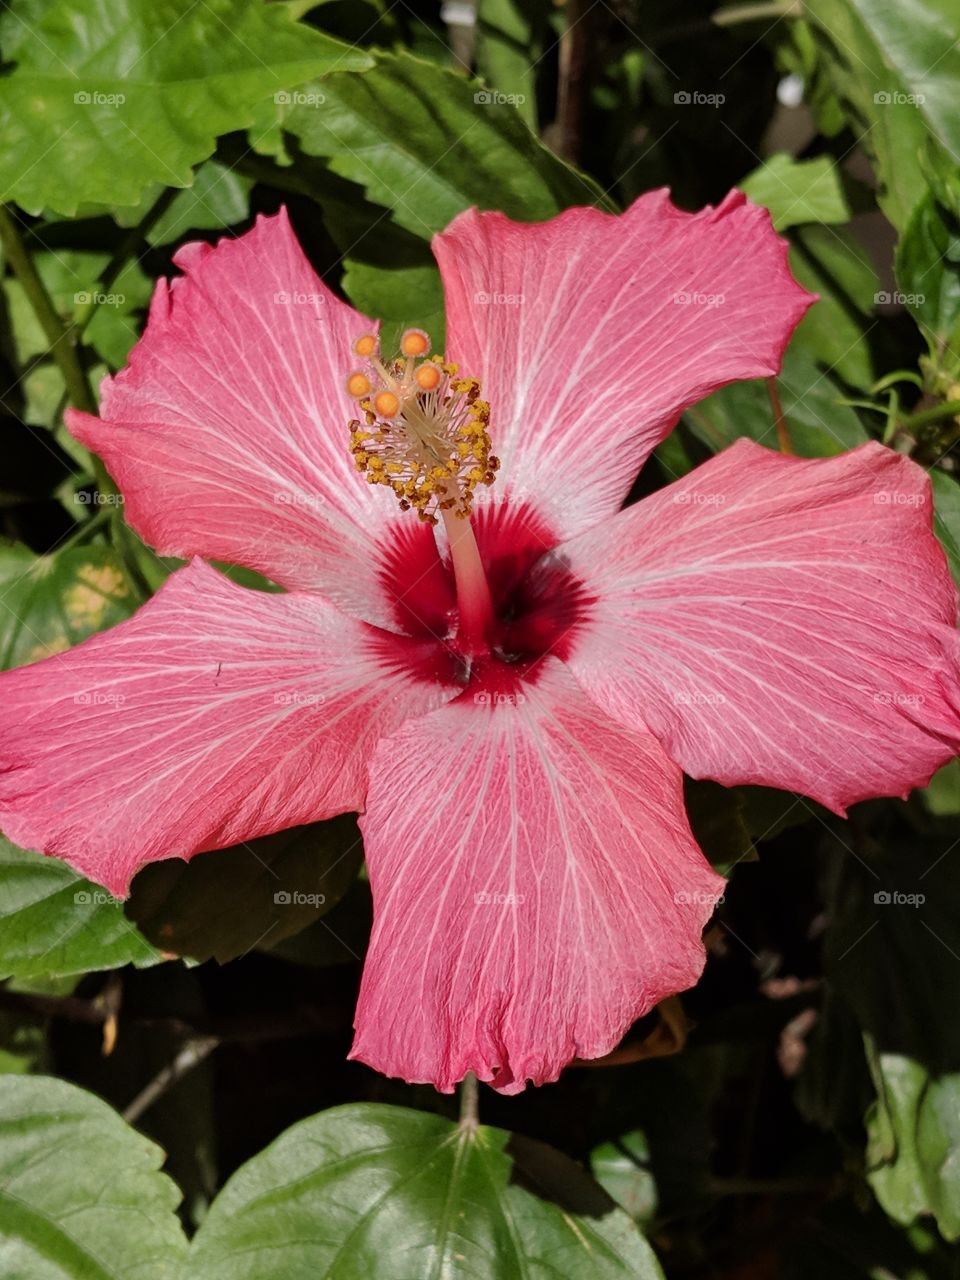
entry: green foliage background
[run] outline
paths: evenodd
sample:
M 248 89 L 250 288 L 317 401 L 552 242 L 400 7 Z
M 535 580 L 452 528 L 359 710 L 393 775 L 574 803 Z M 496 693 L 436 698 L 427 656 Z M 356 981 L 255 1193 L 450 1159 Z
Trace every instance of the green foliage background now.
M 690 814 L 709 857 L 733 878 L 708 937 L 709 967 L 697 989 L 635 1027 L 620 1058 L 511 1100 L 480 1091 L 481 1127 L 456 1119 L 456 1101 L 381 1078 L 345 1057 L 371 908 L 355 821 L 351 816 L 140 874 L 123 906 L 61 864 L 0 842 L 0 1280 L 41 1280 L 500 1277 L 957 1280 L 960 1231 L 960 769 L 955 762 L 907 801 L 858 805 L 844 824 L 798 796 L 689 784 Z M 821 296 L 788 351 L 779 390 L 796 452 L 825 457 L 877 437 L 928 467 L 935 488 L 937 532 L 960 575 L 960 12 L 956 0 L 814 0 L 668 4 L 661 0 L 477 0 L 475 26 L 460 21 L 467 6 L 364 0 L 14 0 L 0 12 L 0 660 L 8 668 L 65 648 L 129 615 L 171 571 L 123 525 L 121 505 L 98 463 L 63 431 L 64 405 L 94 406 L 99 377 L 123 366 L 153 288 L 183 241 L 237 233 L 285 201 L 304 247 L 329 283 L 392 330 L 418 323 L 442 339 L 442 295 L 428 240 L 469 204 L 538 220 L 576 203 L 615 208 L 664 182 L 688 209 L 742 187 L 789 237 L 794 273 Z M 637 493 L 663 485 L 742 434 L 776 446 L 765 386 L 731 386 L 691 409 L 644 473 Z M 277 890 L 317 895 L 326 902 L 276 910 Z M 883 902 L 890 892 L 923 895 L 919 908 Z

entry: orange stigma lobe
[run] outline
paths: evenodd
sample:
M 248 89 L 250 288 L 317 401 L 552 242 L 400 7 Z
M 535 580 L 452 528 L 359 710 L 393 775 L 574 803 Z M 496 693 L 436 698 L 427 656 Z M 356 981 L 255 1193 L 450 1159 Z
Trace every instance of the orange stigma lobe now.
M 400 351 L 406 358 L 418 358 L 426 355 L 430 349 L 430 338 L 424 331 L 415 329 L 408 329 L 403 334 L 400 341 Z

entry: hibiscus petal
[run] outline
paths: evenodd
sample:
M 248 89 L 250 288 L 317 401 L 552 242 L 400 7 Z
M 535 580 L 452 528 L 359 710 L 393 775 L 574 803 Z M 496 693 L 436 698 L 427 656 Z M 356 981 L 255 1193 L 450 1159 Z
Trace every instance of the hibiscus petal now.
M 549 576 L 551 557 L 580 579 L 594 600 L 588 621 L 573 639 L 568 664 L 591 695 L 626 724 L 648 727 L 687 773 L 728 783 L 756 783 L 800 791 L 841 813 L 854 801 L 920 786 L 960 748 L 960 709 L 956 594 L 942 550 L 931 532 L 932 500 L 928 477 L 913 461 L 875 443 L 836 458 L 811 460 L 783 457 L 743 439 L 685 477 L 551 553 L 538 572 Z
M 693 841 L 684 811 L 681 775 L 651 736 L 621 729 L 587 699 L 557 660 L 548 659 L 536 679 L 511 694 L 468 694 L 382 741 L 373 759 L 367 812 L 361 819 L 375 907 L 375 923 L 360 992 L 353 1056 L 388 1074 L 450 1091 L 468 1070 L 507 1094 L 556 1078 L 572 1057 L 600 1057 L 615 1046 L 633 1021 L 661 999 L 695 983 L 705 960 L 700 934 L 723 886 Z
M 314 589 L 368 620 L 389 624 L 392 614 L 379 583 L 375 538 L 386 521 L 400 516 L 391 494 L 375 490 L 357 474 L 349 450 L 348 422 L 357 409 L 345 392 L 345 377 L 358 362 L 350 342 L 373 327 L 370 321 L 337 298 L 314 274 L 282 210 L 237 239 L 224 238 L 215 248 L 197 242 L 186 246 L 174 257 L 184 276 L 157 284 L 145 333 L 133 350 L 127 368 L 101 385 L 101 420 L 71 409 L 66 422 L 75 437 L 101 456 L 124 495 L 126 519 L 159 553 L 180 556 L 202 555 L 248 566 L 291 588 Z
M 81 872 L 122 896 L 136 870 L 150 861 L 198 853 L 362 806 L 367 785 L 366 760 L 380 734 L 391 732 L 407 715 L 423 713 L 451 695 L 439 683 L 416 680 L 406 672 L 421 647 L 415 641 L 376 631 L 341 614 L 321 598 L 304 593 L 270 594 L 241 588 L 198 560 L 174 575 L 133 618 L 67 652 L 0 676 L 0 828 L 17 843 L 62 857 Z
M 788 337 L 814 298 L 796 284 L 787 265 L 786 242 L 774 234 L 768 214 L 734 191 L 717 207 L 690 214 L 677 210 L 663 189 L 641 197 L 620 217 L 589 208 L 572 209 L 543 224 L 519 224 L 498 213 L 465 211 L 433 242 L 446 294 L 448 350 L 465 373 L 479 376 L 492 407 L 491 436 L 503 466 L 495 490 L 478 498 L 534 503 L 559 538 L 574 535 L 619 508 L 642 462 L 674 425 L 683 409 L 729 381 L 777 373 Z

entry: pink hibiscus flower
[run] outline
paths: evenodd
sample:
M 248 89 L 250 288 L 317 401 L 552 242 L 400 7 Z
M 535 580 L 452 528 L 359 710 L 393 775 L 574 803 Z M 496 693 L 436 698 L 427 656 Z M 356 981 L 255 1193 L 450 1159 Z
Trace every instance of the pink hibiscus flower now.
M 573 1057 L 603 1056 L 655 1002 L 696 982 L 705 959 L 700 935 L 722 885 L 696 845 L 683 810 L 682 774 L 795 789 L 842 813 L 850 802 L 923 784 L 960 744 L 955 592 L 931 527 L 930 488 L 921 467 L 875 443 L 824 461 L 781 456 L 745 440 L 638 504 L 621 509 L 639 467 L 686 407 L 729 380 L 775 374 L 790 333 L 812 300 L 793 280 L 767 214 L 734 193 L 717 208 L 689 216 L 656 191 L 619 216 L 577 208 L 537 226 L 470 209 L 434 241 L 446 293 L 448 357 L 430 360 L 426 335 L 408 331 L 400 358 L 380 357 L 370 322 L 332 294 L 308 266 L 283 213 L 216 247 L 192 243 L 176 255 L 183 277 L 157 286 L 146 331 L 123 373 L 103 384 L 102 419 L 71 411 L 70 430 L 103 458 L 124 494 L 128 522 L 162 554 L 222 559 L 256 569 L 287 589 L 283 595 L 243 589 L 195 558 L 126 624 L 2 679 L 0 825 L 20 844 L 58 855 L 119 895 L 146 862 L 194 854 L 349 810 L 360 810 L 376 917 L 359 1000 L 354 1055 L 384 1072 L 449 1091 L 468 1070 L 507 1093 L 554 1078 Z

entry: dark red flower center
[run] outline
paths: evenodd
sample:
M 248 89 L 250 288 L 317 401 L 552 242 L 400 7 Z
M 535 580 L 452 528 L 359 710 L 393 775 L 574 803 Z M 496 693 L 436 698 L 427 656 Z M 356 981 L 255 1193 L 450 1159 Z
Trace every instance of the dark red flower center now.
M 424 643 L 416 646 L 418 673 L 443 683 L 458 682 L 480 694 L 508 697 L 522 683 L 536 678 L 537 664 L 548 655 L 565 658 L 591 602 L 585 587 L 558 558 L 549 556 L 558 540 L 528 504 L 488 503 L 476 510 L 472 522 L 493 599 L 494 615 L 489 656 L 468 659 L 457 646 L 457 594 L 452 566 L 442 558 L 432 526 L 412 521 L 395 522 L 382 577 L 393 603 L 397 625 L 408 635 Z

